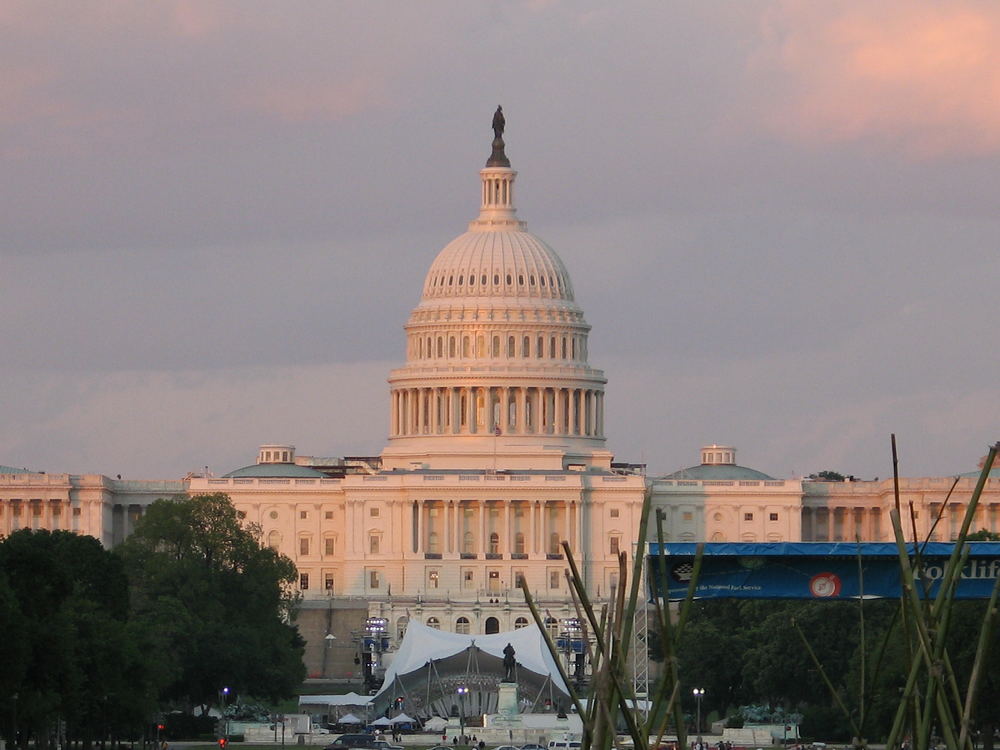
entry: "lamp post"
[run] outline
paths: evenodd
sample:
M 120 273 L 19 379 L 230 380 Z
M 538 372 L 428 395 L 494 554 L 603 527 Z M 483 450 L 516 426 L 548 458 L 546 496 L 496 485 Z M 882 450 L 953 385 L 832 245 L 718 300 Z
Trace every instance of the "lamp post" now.
M 466 744 L 465 739 L 465 723 L 464 700 L 469 691 L 468 687 L 464 685 L 459 685 L 456 689 L 456 693 L 458 694 L 460 707 L 460 740 L 463 745 Z
M 701 744 L 701 703 L 706 689 L 695 687 L 692 692 L 696 700 L 696 733 L 698 736 L 698 743 Z
M 220 707 L 221 717 L 223 721 L 222 746 L 225 747 L 228 743 L 228 719 L 226 716 L 226 701 L 230 692 L 230 688 L 226 686 L 220 689 Z

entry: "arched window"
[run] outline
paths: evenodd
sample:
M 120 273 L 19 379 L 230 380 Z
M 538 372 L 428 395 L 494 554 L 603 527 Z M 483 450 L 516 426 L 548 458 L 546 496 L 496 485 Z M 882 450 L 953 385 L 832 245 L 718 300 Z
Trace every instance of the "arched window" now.
M 457 618 L 455 626 L 455 632 L 459 634 L 470 634 L 470 620 L 464 616 Z
M 537 341 L 536 358 L 542 358 L 544 353 L 544 336 L 538 336 Z
M 561 355 L 562 359 L 567 359 L 567 340 L 564 336 L 561 341 Z
M 477 336 L 476 349 L 476 356 L 480 358 L 484 358 L 486 356 L 485 341 L 484 335 Z
M 528 620 L 524 617 L 519 617 L 515 619 L 514 625 L 514 629 L 520 629 L 528 626 Z
M 470 355 L 470 341 L 468 336 L 464 336 L 462 343 L 462 357 L 467 359 Z
M 475 549 L 474 534 L 470 531 L 466 531 L 463 536 L 463 546 L 462 553 L 471 554 L 475 553 Z
M 530 355 L 530 338 L 527 336 L 523 336 L 521 356 L 524 358 L 528 358 Z
M 408 624 L 408 616 L 403 616 L 398 619 L 396 625 L 396 630 L 397 640 L 401 641 L 404 637 Z
M 280 548 L 282 538 L 280 532 L 276 530 L 271 530 L 268 535 L 268 546 L 275 550 L 279 550 Z
M 509 336 L 507 342 L 507 357 L 515 357 L 515 336 Z
M 487 617 L 485 624 L 485 634 L 494 634 L 500 632 L 499 620 L 495 617 Z
M 546 617 L 544 621 L 545 628 L 550 637 L 554 638 L 558 635 L 559 629 L 558 621 L 553 617 Z
M 550 340 L 550 345 L 549 349 L 550 351 L 549 356 L 552 360 L 556 358 L 556 343 L 557 339 L 554 335 Z
M 492 340 L 492 356 L 497 359 L 500 355 L 500 336 L 494 336 Z
M 437 357 L 442 359 L 443 355 L 443 338 L 438 336 L 437 341 Z
M 428 627 L 435 629 L 440 629 L 440 622 L 437 617 L 432 617 L 428 618 L 426 623 Z
M 456 341 L 455 337 L 450 337 L 449 342 L 449 357 L 455 358 L 456 354 Z
M 490 553 L 495 554 L 499 554 L 499 534 L 496 532 L 491 532 L 489 539 L 489 547 Z
M 514 552 L 517 554 L 525 554 L 525 536 L 523 532 L 516 532 L 514 539 Z

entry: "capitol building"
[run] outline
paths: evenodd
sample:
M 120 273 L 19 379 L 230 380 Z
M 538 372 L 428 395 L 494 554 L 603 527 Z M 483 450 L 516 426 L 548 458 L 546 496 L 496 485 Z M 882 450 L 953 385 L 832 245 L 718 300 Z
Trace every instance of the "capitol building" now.
M 890 541 L 889 509 L 894 506 L 892 480 L 828 482 L 778 478 L 738 464 L 735 446 L 692 446 L 691 465 L 665 476 L 647 476 L 643 466 L 617 462 L 604 434 L 607 376 L 588 360 L 589 327 L 563 260 L 519 218 L 516 206 L 516 176 L 505 152 L 501 123 L 478 185 L 479 215 L 432 260 L 405 329 L 402 365 L 388 373 L 386 446 L 380 455 L 335 458 L 300 455 L 292 444 L 263 444 L 252 462 L 223 476 L 201 475 L 175 480 L 123 480 L 100 475 L 74 475 L 0 467 L 0 535 L 22 528 L 62 529 L 92 535 L 110 547 L 122 541 L 154 500 L 180 494 L 225 493 L 262 531 L 262 540 L 295 561 L 302 601 L 299 623 L 307 642 L 307 668 L 312 677 L 347 679 L 360 677 L 356 637 L 368 617 L 383 618 L 394 643 L 412 620 L 452 632 L 476 634 L 514 630 L 531 622 L 519 588 L 524 580 L 552 625 L 573 615 L 561 542 L 569 543 L 593 599 L 606 601 L 617 588 L 618 552 L 633 554 L 645 492 L 651 491 L 653 511 L 663 511 L 665 538 L 675 541 Z M 977 478 L 963 475 L 949 496 L 955 477 L 902 478 L 901 502 L 914 508 L 918 533 L 942 540 L 954 537 Z M 1000 477 L 995 469 L 981 500 L 975 527 L 1000 532 Z

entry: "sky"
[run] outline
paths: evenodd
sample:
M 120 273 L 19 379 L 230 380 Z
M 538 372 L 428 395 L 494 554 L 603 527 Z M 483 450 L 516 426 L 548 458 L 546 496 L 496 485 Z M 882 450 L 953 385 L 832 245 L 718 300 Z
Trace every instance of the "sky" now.
M 608 376 L 606 433 L 617 460 L 646 463 L 652 475 L 696 464 L 703 443 L 735 445 L 739 463 L 784 478 L 828 469 L 867 478 L 891 476 L 890 434 L 896 433 L 903 476 L 938 476 L 970 471 L 1000 435 L 996 297 L 1000 272 L 1000 6 L 996 2 L 709 0 L 304 1 L 212 0 L 0 0 L 0 464 L 51 472 L 120 474 L 127 478 L 177 478 L 206 466 L 218 474 L 253 462 L 260 443 L 292 443 L 305 456 L 375 455 L 386 445 L 389 370 L 404 361 L 403 327 L 435 255 L 478 214 L 480 170 L 490 152 L 492 112 L 504 105 L 508 156 L 518 173 L 518 215 L 564 259 L 591 330 L 590 361 Z

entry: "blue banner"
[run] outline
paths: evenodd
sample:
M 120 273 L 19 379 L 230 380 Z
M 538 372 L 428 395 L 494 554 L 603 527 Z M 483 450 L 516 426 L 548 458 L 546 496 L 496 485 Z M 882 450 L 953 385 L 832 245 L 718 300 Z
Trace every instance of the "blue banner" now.
M 898 597 L 901 593 L 899 560 L 896 544 L 890 543 L 705 543 L 695 598 L 724 598 L 845 599 Z M 667 597 L 671 600 L 685 599 L 693 572 L 697 543 L 667 543 L 663 545 L 663 561 L 659 559 L 659 544 L 649 544 L 647 571 L 651 598 L 661 596 L 661 566 L 666 569 Z M 956 590 L 956 599 L 988 599 L 1000 571 L 1000 542 L 968 542 L 969 555 Z M 913 546 L 909 547 L 911 563 L 915 567 L 918 595 L 932 598 L 936 595 L 954 545 L 950 543 L 930 543 L 920 547 L 919 566 L 913 555 Z M 861 558 L 860 575 L 858 561 L 859 554 Z

